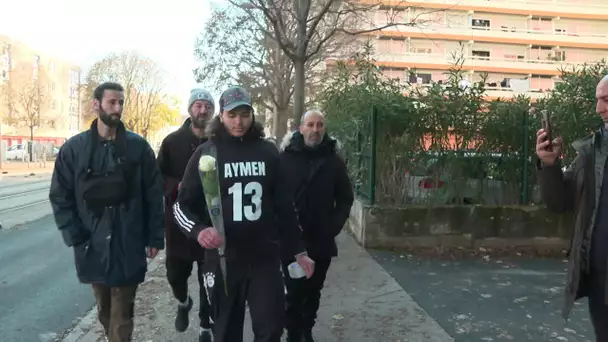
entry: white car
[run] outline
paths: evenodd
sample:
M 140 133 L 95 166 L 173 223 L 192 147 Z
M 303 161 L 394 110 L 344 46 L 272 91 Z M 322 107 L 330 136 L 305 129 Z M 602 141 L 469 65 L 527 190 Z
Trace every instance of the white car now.
M 23 160 L 27 157 L 27 152 L 26 145 L 20 144 L 16 145 L 9 146 L 5 152 L 5 159 L 10 160 Z

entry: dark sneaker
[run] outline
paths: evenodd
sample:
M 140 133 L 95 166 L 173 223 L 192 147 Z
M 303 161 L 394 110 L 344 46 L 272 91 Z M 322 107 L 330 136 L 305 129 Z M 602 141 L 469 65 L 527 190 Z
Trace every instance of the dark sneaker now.
M 188 297 L 188 303 L 186 306 L 178 305 L 176 317 L 175 322 L 175 327 L 178 332 L 184 332 L 188 328 L 189 324 L 189 313 L 193 305 L 193 301 L 191 297 Z
M 212 332 L 210 329 L 201 329 L 199 336 L 199 342 L 213 342 L 214 340 Z

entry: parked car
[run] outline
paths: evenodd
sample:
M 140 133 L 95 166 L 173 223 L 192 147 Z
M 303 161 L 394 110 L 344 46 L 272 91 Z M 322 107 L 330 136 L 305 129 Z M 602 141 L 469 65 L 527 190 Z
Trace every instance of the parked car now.
M 10 160 L 22 160 L 26 159 L 27 154 L 28 156 L 26 145 L 22 144 L 17 144 L 19 145 L 15 145 L 9 146 L 5 152 L 5 159 Z
M 405 203 L 420 204 L 486 204 L 490 205 L 513 204 L 518 203 L 521 196 L 521 160 L 519 156 L 515 155 L 504 156 L 500 153 L 482 154 L 476 152 L 454 153 L 447 155 L 440 155 L 433 152 L 410 157 L 411 169 L 406 171 L 405 184 Z M 539 187 L 534 185 L 530 194 L 531 201 L 537 204 L 540 200 Z M 518 170 L 510 173 L 504 170 Z

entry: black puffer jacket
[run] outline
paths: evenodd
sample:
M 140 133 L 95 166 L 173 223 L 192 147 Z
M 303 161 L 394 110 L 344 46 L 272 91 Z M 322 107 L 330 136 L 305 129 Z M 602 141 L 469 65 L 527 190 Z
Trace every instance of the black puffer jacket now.
M 295 203 L 307 250 L 312 259 L 326 259 L 337 255 L 337 249 L 335 238 L 340 232 L 348 218 L 354 199 L 353 191 L 344 161 L 337 153 L 337 141 L 326 135 L 323 140 L 317 147 L 311 148 L 305 145 L 303 137 L 298 131 L 285 137 L 281 146 L 281 162 L 288 178 L 291 182 L 291 187 L 295 192 Z
M 162 193 L 162 180 L 152 149 L 145 139 L 132 132 L 120 128 L 115 141 L 104 141 L 97 135 L 96 120 L 90 129 L 71 138 L 62 146 L 56 158 L 49 196 L 57 226 L 61 232 L 66 245 L 74 248 L 75 261 L 78 278 L 83 283 L 97 283 L 112 286 L 132 285 L 143 282 L 147 270 L 146 247 L 164 248 Z M 130 199 L 124 204 L 114 207 L 108 207 L 99 214 L 92 213 L 84 203 L 83 188 L 92 144 L 97 144 L 92 161 L 92 169 L 95 174 L 102 174 L 113 171 L 117 163 L 116 151 L 121 145 L 125 152 L 125 163 L 131 166 L 132 174 L 130 181 Z

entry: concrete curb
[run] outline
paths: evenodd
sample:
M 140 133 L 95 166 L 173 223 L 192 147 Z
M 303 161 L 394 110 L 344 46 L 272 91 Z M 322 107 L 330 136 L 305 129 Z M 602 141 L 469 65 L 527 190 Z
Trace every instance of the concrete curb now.
M 0 174 L 0 178 L 5 177 L 16 177 L 31 176 L 29 175 L 33 174 L 36 176 L 49 176 L 53 174 L 53 170 L 32 170 L 30 171 L 20 171 L 16 172 L 6 171 L 1 171 Z
M 93 331 L 93 327 L 97 321 L 97 312 L 95 304 L 92 309 L 71 329 L 70 329 L 65 337 L 60 342 L 92 342 L 96 341 L 102 336 Z M 148 273 L 154 271 L 165 259 L 165 251 L 163 250 L 159 252 L 157 256 L 148 263 Z M 150 279 L 147 277 L 144 283 Z

